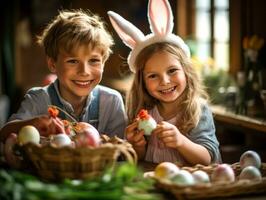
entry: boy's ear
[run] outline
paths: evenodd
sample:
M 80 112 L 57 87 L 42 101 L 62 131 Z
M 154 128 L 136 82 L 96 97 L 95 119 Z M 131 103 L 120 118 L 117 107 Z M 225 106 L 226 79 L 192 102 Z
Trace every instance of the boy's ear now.
M 49 70 L 53 73 L 57 72 L 56 71 L 55 62 L 53 58 L 49 57 L 45 58 L 47 59 L 47 62 Z

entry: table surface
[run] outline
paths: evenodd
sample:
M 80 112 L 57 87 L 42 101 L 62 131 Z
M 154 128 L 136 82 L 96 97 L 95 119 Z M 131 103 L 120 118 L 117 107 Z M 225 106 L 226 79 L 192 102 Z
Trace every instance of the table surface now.
M 213 114 L 215 120 L 229 124 L 233 126 L 239 126 L 245 128 L 247 128 L 264 133 L 266 133 L 266 119 L 260 119 L 243 115 L 239 115 L 234 113 L 234 112 L 228 110 L 224 107 L 222 106 L 212 105 L 211 107 Z

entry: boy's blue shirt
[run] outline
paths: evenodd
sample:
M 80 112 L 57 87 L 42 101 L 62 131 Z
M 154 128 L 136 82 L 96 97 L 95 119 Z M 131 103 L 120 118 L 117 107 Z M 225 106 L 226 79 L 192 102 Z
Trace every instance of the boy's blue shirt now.
M 78 121 L 91 122 L 95 120 L 90 121 L 90 114 L 89 110 L 94 110 L 94 119 L 95 117 L 95 108 L 98 113 L 98 117 L 96 113 L 96 118 L 98 118 L 97 128 L 99 133 L 103 133 L 112 136 L 116 135 L 121 138 L 124 138 L 124 133 L 127 123 L 127 119 L 121 94 L 117 91 L 110 88 L 104 86 L 98 85 L 92 92 L 89 96 L 81 114 L 76 120 Z M 64 100 L 60 95 L 58 88 L 58 79 L 50 86 L 40 87 L 36 87 L 32 88 L 26 93 L 18 111 L 11 116 L 8 121 L 19 120 L 24 120 L 33 118 L 39 115 L 47 114 L 48 106 L 56 103 L 58 107 L 63 107 L 64 110 L 71 115 L 74 116 L 74 112 L 73 108 L 70 103 Z M 52 100 L 51 96 L 49 95 L 48 88 L 53 86 L 55 90 L 53 92 L 57 99 L 56 101 Z M 94 98 L 98 98 L 98 104 L 93 102 Z M 94 91 L 98 90 L 98 97 Z M 71 119 L 66 117 L 65 119 L 72 121 Z

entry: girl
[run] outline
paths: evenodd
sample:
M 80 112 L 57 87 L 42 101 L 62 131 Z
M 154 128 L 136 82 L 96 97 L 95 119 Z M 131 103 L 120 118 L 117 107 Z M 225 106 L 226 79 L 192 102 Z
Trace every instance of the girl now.
M 177 162 L 183 165 L 191 165 L 200 164 L 207 165 L 214 162 L 220 162 L 219 144 L 215 135 L 215 128 L 212 115 L 207 103 L 208 98 L 192 65 L 188 48 L 182 39 L 172 33 L 173 26 L 172 13 L 169 3 L 165 0 L 149 0 L 149 15 L 148 15 L 152 33 L 146 36 L 132 24 L 114 12 L 108 12 L 111 22 L 118 34 L 122 39 L 132 50 L 129 55 L 128 61 L 131 71 L 135 73 L 134 81 L 129 95 L 127 104 L 129 121 L 131 123 L 126 129 L 126 138 L 133 146 L 138 154 L 139 158 L 149 162 L 159 163 L 164 161 Z M 150 115 L 156 120 L 158 124 L 156 128 L 152 133 L 148 140 L 144 136 L 144 132 L 138 130 L 138 121 L 136 118 L 138 112 L 143 108 L 148 110 Z
M 207 96 L 202 87 L 199 79 L 192 65 L 181 49 L 174 45 L 165 42 L 152 44 L 141 51 L 136 60 L 137 69 L 132 88 L 129 95 L 128 102 L 128 109 L 129 121 L 135 121 L 127 127 L 126 134 L 128 141 L 132 143 L 140 158 L 157 163 L 165 161 L 180 162 L 183 164 L 204 164 L 206 165 L 219 160 L 218 142 L 215 136 L 215 130 L 212 115 L 207 104 Z M 149 141 L 146 141 L 143 131 L 139 131 L 137 127 L 138 122 L 133 120 L 141 108 L 148 109 L 150 114 L 157 121 L 158 125 L 151 135 Z

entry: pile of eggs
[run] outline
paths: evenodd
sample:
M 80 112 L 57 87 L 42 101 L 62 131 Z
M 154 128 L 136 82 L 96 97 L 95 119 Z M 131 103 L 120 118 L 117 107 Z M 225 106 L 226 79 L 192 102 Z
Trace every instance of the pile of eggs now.
M 17 138 L 18 144 L 23 145 L 28 144 L 26 143 L 40 144 L 44 144 L 48 142 L 51 146 L 56 147 L 63 147 L 67 146 L 72 147 L 85 147 L 89 146 L 92 147 L 96 147 L 100 145 L 100 136 L 98 132 L 95 128 L 88 124 L 84 122 L 80 122 L 80 130 L 75 137 L 76 138 L 71 138 L 68 134 L 64 133 L 54 134 L 50 135 L 49 138 L 41 138 L 39 131 L 33 126 L 29 125 L 27 125 L 23 127 L 19 130 Z M 44 139 L 44 141 L 41 140 Z
M 172 163 L 168 162 L 163 162 L 157 165 L 154 171 L 154 177 L 160 180 L 165 180 L 170 181 L 175 184 L 181 186 L 191 186 L 200 184 L 213 183 L 229 183 L 233 182 L 237 180 L 261 180 L 262 176 L 260 170 L 261 164 L 261 160 L 259 155 L 254 151 L 250 150 L 245 152 L 241 155 L 239 163 L 241 170 L 239 176 L 237 177 L 231 165 L 223 163 L 218 165 L 211 174 L 209 174 L 202 170 L 197 170 L 193 172 L 187 171 L 189 170 L 181 169 L 176 165 Z

